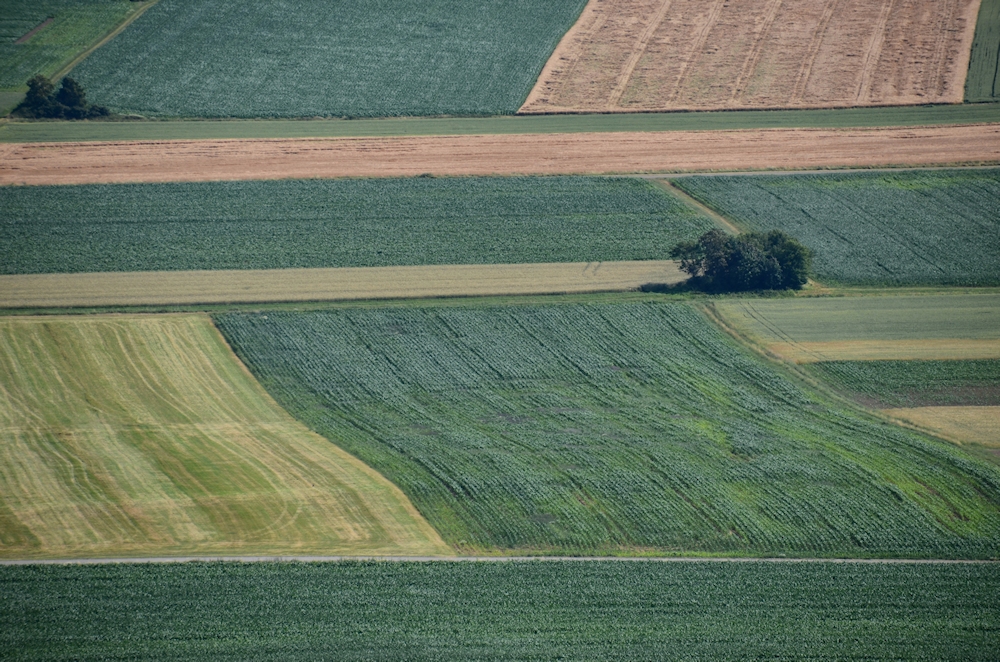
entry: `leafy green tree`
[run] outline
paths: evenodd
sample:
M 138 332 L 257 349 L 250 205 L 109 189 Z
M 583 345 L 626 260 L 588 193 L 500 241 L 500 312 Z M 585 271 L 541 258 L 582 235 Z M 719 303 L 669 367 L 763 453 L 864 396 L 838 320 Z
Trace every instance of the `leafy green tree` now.
M 28 81 L 29 89 L 24 101 L 15 109 L 14 113 L 21 116 L 36 118 L 54 118 L 81 119 L 109 115 L 108 109 L 100 106 L 92 106 L 88 105 L 83 87 L 74 79 L 67 77 L 63 79 L 58 93 L 50 80 L 39 74 Z
M 720 230 L 710 230 L 693 242 L 681 242 L 672 249 L 670 256 L 681 261 L 681 269 L 690 275 L 689 284 L 711 291 L 739 291 L 785 289 L 799 289 L 807 282 L 811 261 L 811 251 L 796 240 L 777 230 L 766 233 L 753 232 L 735 236 L 728 236 Z

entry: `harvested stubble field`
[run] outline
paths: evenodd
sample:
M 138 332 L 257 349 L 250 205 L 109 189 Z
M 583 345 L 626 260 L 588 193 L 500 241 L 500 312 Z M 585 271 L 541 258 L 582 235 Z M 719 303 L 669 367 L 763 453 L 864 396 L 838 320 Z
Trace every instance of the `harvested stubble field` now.
M 345 554 L 437 554 L 449 550 L 393 484 L 287 415 L 260 387 L 234 357 L 206 315 L 6 319 L 0 326 L 0 558 L 14 559 L 205 554 L 280 554 L 341 551 Z
M 674 261 L 650 261 L 636 262 L 605 262 L 501 265 L 460 265 L 314 269 L 85 273 L 78 274 L 0 275 L 0 309 L 28 308 L 128 306 L 395 299 L 636 291 L 645 285 L 666 285 L 679 283 L 687 278 Z
M 427 178 L 348 180 L 302 180 L 34 187 L 0 187 L 0 274 L 209 270 L 275 270 L 312 268 L 623 261 L 663 259 L 677 241 L 692 239 L 714 226 L 712 220 L 653 183 L 629 178 L 548 177 L 541 178 L 508 177 L 504 178 Z M 364 273 L 322 273 L 297 279 L 300 284 L 347 286 Z M 232 277 L 205 285 L 219 292 L 232 291 Z M 245 278 L 250 287 L 254 281 L 277 282 L 273 276 L 258 274 Z M 552 275 L 565 279 L 585 270 L 581 264 L 571 271 Z M 192 287 L 179 282 L 178 296 Z M 374 276 L 385 286 L 388 274 Z M 414 276 L 434 276 L 429 270 Z
M 1000 162 L 1000 124 L 975 125 L 904 128 L 832 129 L 786 129 L 731 131 L 686 131 L 651 133 L 603 133 L 271 140 L 228 140 L 85 143 L 9 143 L 0 145 L 0 184 L 64 184 L 349 177 L 403 177 L 423 174 L 446 175 L 586 174 L 761 169 L 788 169 Z
M 711 308 L 726 324 L 773 354 L 798 363 L 813 363 L 827 361 L 992 359 L 1000 359 L 1000 294 L 979 294 L 846 297 L 842 298 L 805 298 L 774 300 L 732 300 L 713 303 Z
M 520 660 L 553 659 L 599 660 L 896 659 L 983 660 L 995 658 L 996 632 L 1000 625 L 1000 567 L 996 564 L 930 564 L 515 562 L 507 563 L 444 563 L 222 564 L 0 567 L 0 646 L 12 660 L 109 659 L 123 654 L 148 659 L 281 660 Z
M 521 110 L 525 112 L 614 112 L 768 107 L 772 108 L 923 104 L 936 102 L 961 103 L 980 0 L 827 0 L 820 2 L 805 0 L 590 0 L 580 19 L 560 43 Z
M 780 176 L 686 177 L 675 180 L 672 184 L 743 228 L 762 231 L 780 228 L 814 250 L 814 278 L 823 282 L 886 286 L 915 285 L 952 285 L 979 286 L 1000 284 L 1000 170 L 994 169 L 812 174 Z
M 1000 406 L 930 406 L 926 407 L 891 409 L 885 410 L 885 414 L 930 431 L 938 436 L 961 443 L 970 443 L 994 449 L 1000 449 Z
M 555 304 L 542 305 L 470 306 L 219 314 L 214 319 L 235 350 L 274 397 L 299 419 L 397 483 L 446 541 L 465 551 L 528 551 L 560 554 L 620 552 L 819 556 L 996 557 L 1000 552 L 1000 472 L 949 445 L 867 417 L 801 388 L 772 367 L 744 351 L 690 306 L 679 304 Z
M 278 3 L 267 0 L 246 0 L 236 4 L 222 0 L 162 0 L 131 26 L 73 70 L 94 101 L 117 111 L 153 116 L 218 117 L 406 116 L 419 115 L 492 115 L 513 113 L 520 107 L 561 36 L 578 16 L 586 0 L 356 0 L 334 3 L 318 0 Z

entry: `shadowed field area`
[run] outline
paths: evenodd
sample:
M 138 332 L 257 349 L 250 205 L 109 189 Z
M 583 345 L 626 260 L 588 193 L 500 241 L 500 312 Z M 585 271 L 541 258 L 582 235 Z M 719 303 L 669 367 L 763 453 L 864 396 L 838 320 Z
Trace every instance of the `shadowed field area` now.
M 448 551 L 435 532 L 422 520 L 399 490 L 366 466 L 298 423 L 273 402 L 238 362 L 205 315 L 6 319 L 0 326 L 0 558 L 61 558 L 127 555 L 156 556 L 195 553 L 288 553 L 294 551 L 409 554 Z

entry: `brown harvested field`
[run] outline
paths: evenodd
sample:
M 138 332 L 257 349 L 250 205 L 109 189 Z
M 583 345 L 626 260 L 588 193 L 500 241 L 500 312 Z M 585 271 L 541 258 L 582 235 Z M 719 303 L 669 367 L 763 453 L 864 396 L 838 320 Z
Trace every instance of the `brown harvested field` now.
M 56 143 L 13 143 L 0 145 L 0 184 L 61 184 L 269 179 L 325 177 L 388 177 L 426 174 L 443 175 L 585 174 L 929 165 L 1000 162 L 1000 124 L 903 128 L 787 129 L 637 133 L 604 133 L 362 138 Z
M 972 443 L 1000 449 L 1000 407 L 992 406 L 943 406 L 941 407 L 925 407 L 883 410 L 887 415 L 919 426 L 952 441 Z
M 525 113 L 735 109 L 740 108 L 804 108 L 941 103 L 961 103 L 980 0 L 591 0 L 576 24 L 561 41 L 520 111 Z
M 414 266 L 393 267 L 224 271 L 126 272 L 0 276 L 0 308 L 27 308 L 230 303 L 349 300 L 601 292 L 634 290 L 645 284 L 668 284 L 680 282 L 686 277 L 673 261 L 637 261 L 551 264 Z

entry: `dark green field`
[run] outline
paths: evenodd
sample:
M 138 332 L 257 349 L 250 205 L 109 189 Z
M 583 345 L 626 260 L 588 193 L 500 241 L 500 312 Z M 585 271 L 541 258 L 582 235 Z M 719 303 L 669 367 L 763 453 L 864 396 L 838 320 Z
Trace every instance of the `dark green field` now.
M 880 286 L 929 285 L 983 286 L 1000 284 L 1000 169 L 971 169 L 772 176 L 685 177 L 672 181 L 676 186 L 748 230 L 782 229 L 813 249 L 815 278 L 824 282 Z
M 965 95 L 966 102 L 995 101 L 1000 98 L 1000 87 L 998 77 L 1000 70 L 1000 0 L 982 0 L 976 26 L 975 35 L 971 51 L 969 69 L 966 80 Z
M 434 264 L 477 264 L 664 259 L 675 241 L 692 238 L 714 226 L 711 220 L 654 184 L 636 179 L 548 177 L 544 178 L 424 178 L 364 180 L 299 180 L 156 184 L 25 187 L 0 187 L 0 273 L 22 273 L 384 266 Z
M 135 659 L 178 660 L 669 660 L 825 659 L 994 660 L 1000 644 L 1000 568 L 996 565 L 911 565 L 804 563 L 506 562 L 480 563 L 185 564 L 176 565 L 0 567 L 0 646 L 7 660 L 82 660 Z
M 934 406 L 1000 406 L 1000 360 L 948 360 L 944 361 L 887 361 L 829 362 L 812 364 L 804 367 L 848 396 L 866 405 L 881 408 L 896 408 Z
M 92 101 L 118 111 L 152 116 L 217 117 L 256 117 L 484 115 L 511 114 L 520 107 L 557 43 L 578 17 L 586 0 L 359 0 L 331 3 L 322 0 L 276 3 L 266 0 L 246 0 L 236 4 L 222 0 L 162 0 L 130 27 L 76 68 L 74 74 L 91 94 Z
M 521 551 L 555 553 L 624 553 L 831 556 L 1000 557 L 1000 473 L 951 446 L 863 416 L 805 390 L 737 346 L 693 308 L 684 304 L 552 305 L 436 307 L 215 315 L 216 322 L 232 347 L 274 397 L 296 417 L 375 468 L 401 488 L 446 541 L 466 551 Z

